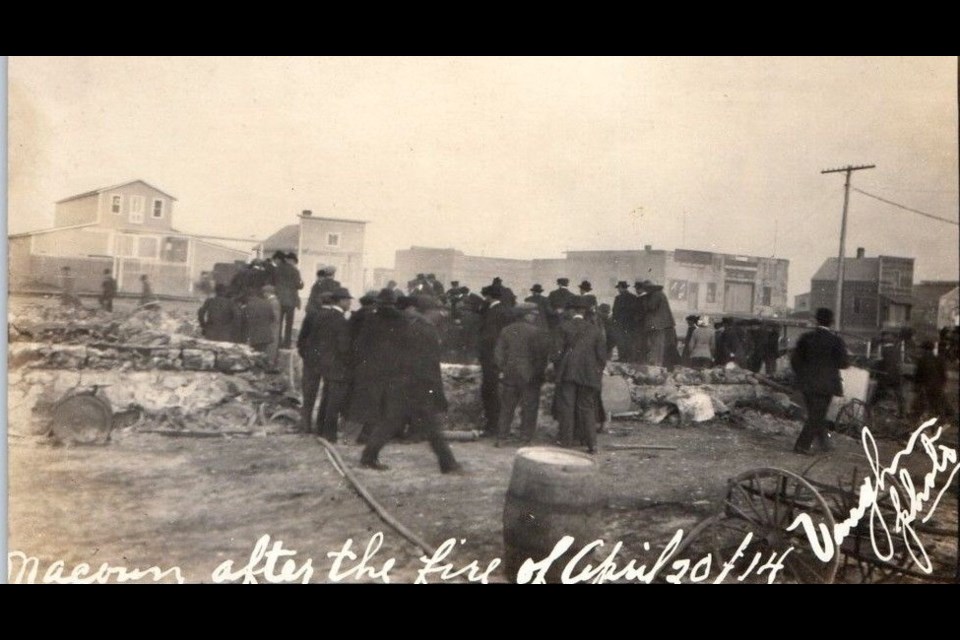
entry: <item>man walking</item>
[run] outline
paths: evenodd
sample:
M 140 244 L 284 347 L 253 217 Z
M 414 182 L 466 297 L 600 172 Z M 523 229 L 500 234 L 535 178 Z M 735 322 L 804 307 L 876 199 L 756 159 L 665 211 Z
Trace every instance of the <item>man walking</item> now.
M 606 360 L 606 348 L 602 333 L 595 324 L 584 319 L 588 304 L 578 297 L 574 297 L 568 305 L 571 316 L 562 322 L 554 336 L 554 355 L 556 386 L 556 410 L 559 423 L 559 446 L 572 447 L 575 434 L 585 444 L 589 453 L 596 452 L 596 424 L 599 413 L 598 406 L 602 381 L 602 373 Z
M 807 409 L 807 419 L 794 447 L 794 452 L 808 456 L 815 440 L 824 452 L 833 451 L 825 421 L 826 415 L 832 396 L 843 396 L 843 389 L 840 370 L 848 368 L 850 364 L 845 343 L 841 338 L 830 330 L 834 316 L 832 310 L 825 308 L 817 308 L 815 315 L 817 326 L 814 330 L 803 334 L 798 340 L 790 361 Z
M 301 430 L 306 433 L 313 433 L 313 412 L 321 380 L 323 384 L 323 394 L 317 418 L 319 435 L 332 443 L 337 443 L 339 415 L 345 412 L 350 386 L 351 348 L 351 335 L 349 322 L 345 317 L 345 312 L 349 310 L 352 297 L 347 289 L 339 288 L 327 295 L 327 302 L 315 313 L 308 314 L 302 324 L 297 343 L 297 349 L 303 361 L 302 387 L 303 397 L 301 421 Z
M 495 360 L 500 373 L 500 403 L 499 426 L 496 444 L 498 446 L 510 437 L 511 426 L 517 405 L 521 406 L 521 421 L 520 438 L 525 443 L 530 443 L 535 433 L 540 400 L 540 391 L 545 378 L 544 373 L 549 360 L 551 345 L 549 333 L 539 325 L 539 311 L 536 304 L 525 302 L 514 309 L 523 321 L 513 322 L 502 330 L 496 343 Z
M 353 401 L 356 407 L 358 402 L 365 406 L 362 412 L 375 426 L 361 455 L 361 466 L 381 471 L 389 468 L 379 460 L 379 453 L 386 443 L 401 432 L 407 421 L 412 428 L 426 437 L 437 458 L 442 473 L 463 473 L 449 446 L 441 434 L 438 416 L 447 406 L 443 390 L 440 367 L 440 342 L 437 330 L 422 312 L 433 303 L 431 299 L 417 298 L 415 302 L 421 306 L 405 314 L 396 309 L 396 298 L 392 291 L 383 290 L 378 297 L 378 309 L 365 324 L 360 337 L 361 346 L 360 355 L 364 363 L 373 362 L 384 374 L 376 385 L 365 388 L 364 393 Z

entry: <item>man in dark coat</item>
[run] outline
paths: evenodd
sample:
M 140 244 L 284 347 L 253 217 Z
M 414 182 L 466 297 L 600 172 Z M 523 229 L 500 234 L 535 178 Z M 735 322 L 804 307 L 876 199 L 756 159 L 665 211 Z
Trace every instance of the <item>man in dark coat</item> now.
M 339 288 L 328 295 L 329 303 L 324 305 L 315 313 L 308 314 L 302 324 L 297 343 L 297 349 L 303 361 L 302 385 L 303 399 L 301 422 L 302 432 L 313 433 L 312 416 L 320 383 L 323 380 L 323 394 L 318 415 L 319 435 L 333 443 L 337 441 L 339 415 L 344 413 L 350 387 L 351 351 L 350 327 L 344 313 L 349 310 L 352 297 L 347 289 Z
M 142 290 L 140 300 L 140 306 L 151 308 L 158 308 L 157 298 L 153 291 L 147 274 L 142 274 L 140 277 Z
M 235 329 L 239 312 L 233 300 L 227 297 L 227 287 L 223 284 L 218 283 L 215 287 L 215 296 L 206 299 L 198 311 L 198 321 L 205 339 L 216 341 L 229 342 L 234 341 Z
M 451 288 L 445 292 L 445 304 L 449 305 L 451 315 L 451 319 L 455 320 L 459 318 L 459 306 L 462 301 L 464 295 L 461 290 L 459 281 L 451 281 Z
M 890 331 L 882 331 L 878 348 L 880 359 L 880 363 L 877 387 L 871 399 L 871 405 L 875 404 L 884 394 L 892 395 L 897 403 L 898 418 L 903 418 L 905 413 L 905 399 L 903 391 L 903 383 L 901 345 L 895 333 Z
M 110 268 L 103 271 L 104 277 L 102 283 L 102 293 L 100 299 L 100 304 L 102 309 L 111 312 L 113 311 L 113 301 L 116 295 L 118 286 L 117 281 L 113 278 Z
M 443 302 L 445 298 L 445 292 L 442 283 L 437 280 L 435 274 L 431 273 L 427 275 L 427 289 L 426 293 Z
M 690 340 L 697 327 L 699 316 L 693 314 L 687 316 L 685 320 L 687 324 L 687 329 L 683 344 L 683 349 L 681 353 L 681 363 L 685 366 L 690 366 Z
M 508 307 L 515 307 L 517 302 L 516 294 L 510 288 L 504 285 L 501 277 L 495 277 L 492 282 L 492 286 L 500 287 L 502 293 L 501 296 L 501 302 Z
M 740 328 L 734 325 L 733 317 L 723 317 L 716 334 L 716 362 L 717 366 L 723 366 L 730 362 L 740 362 L 743 358 L 743 350 Z
M 914 377 L 915 389 L 915 398 L 912 408 L 913 415 L 918 419 L 925 416 L 926 412 L 941 419 L 951 420 L 954 416 L 954 411 L 945 395 L 944 388 L 947 381 L 946 361 L 945 357 L 934 355 L 934 343 L 930 341 L 924 341 L 921 346 L 920 353 Z
M 595 324 L 585 319 L 588 304 L 576 296 L 568 305 L 570 317 L 562 322 L 554 335 L 553 360 L 555 365 L 556 393 L 555 404 L 559 428 L 559 446 L 571 447 L 575 435 L 585 442 L 589 453 L 593 453 L 596 448 L 596 427 L 603 369 L 606 362 L 606 345 L 601 331 Z
M 547 297 L 549 309 L 548 322 L 551 330 L 556 328 L 560 323 L 569 302 L 576 297 L 569 289 L 569 278 L 560 278 L 556 280 L 558 288 L 550 292 Z
M 378 297 L 378 310 L 365 325 L 360 338 L 364 347 L 361 357 L 365 359 L 386 357 L 386 375 L 379 380 L 378 393 L 370 394 L 368 389 L 361 402 L 373 402 L 365 411 L 372 420 L 375 426 L 361 455 L 361 466 L 378 470 L 389 469 L 379 459 L 379 453 L 389 440 L 401 432 L 405 423 L 409 422 L 413 430 L 425 435 L 437 458 L 442 473 L 461 473 L 462 469 L 442 435 L 437 415 L 448 407 L 444 394 L 440 366 L 440 344 L 438 331 L 421 312 L 423 308 L 412 310 L 405 314 L 396 310 L 394 293 L 384 290 Z M 424 305 L 433 303 L 422 298 L 416 298 L 415 303 Z
M 614 300 L 612 311 L 612 319 L 614 330 L 614 338 L 618 353 L 618 360 L 626 362 L 637 362 L 636 348 L 639 329 L 639 320 L 637 315 L 638 305 L 638 297 L 629 291 L 629 284 L 625 281 L 619 281 L 616 286 L 618 292 Z
M 297 259 L 296 254 L 292 252 L 285 254 L 278 252 L 284 259 L 278 259 L 275 276 L 276 284 L 276 295 L 281 307 L 280 330 L 280 345 L 284 350 L 292 347 L 292 334 L 295 312 L 301 305 L 299 292 L 304 286 L 300 273 L 296 265 Z
M 643 307 L 641 330 L 646 334 L 647 364 L 669 368 L 675 366 L 679 360 L 675 323 L 666 294 L 663 291 L 663 287 L 648 281 L 644 283 L 643 290 L 646 294 L 641 303 Z
M 317 279 L 313 285 L 309 296 L 306 311 L 308 312 L 312 309 L 319 309 L 323 303 L 321 299 L 323 295 L 331 293 L 335 290 L 341 288 L 341 284 L 333 277 L 336 271 L 335 267 L 323 267 L 316 272 Z
M 811 445 L 816 440 L 824 452 L 833 450 L 825 420 L 832 396 L 843 396 L 843 389 L 840 370 L 848 368 L 850 364 L 845 343 L 839 336 L 830 330 L 834 315 L 829 308 L 817 308 L 815 315 L 817 327 L 799 338 L 791 358 L 791 364 L 799 387 L 803 395 L 807 413 L 807 420 L 795 444 L 794 452 L 807 455 L 811 453 Z
M 492 437 L 497 434 L 500 409 L 499 390 L 499 370 L 496 364 L 495 349 L 500 333 L 514 318 L 508 307 L 501 302 L 502 290 L 498 285 L 490 285 L 481 290 L 488 308 L 482 319 L 479 335 L 479 357 L 482 370 L 481 393 L 485 421 L 483 437 Z
M 460 306 L 458 324 L 463 357 L 467 362 L 479 357 L 479 336 L 482 323 L 481 309 L 484 305 L 484 299 L 465 286 L 460 288 L 463 296 Z
M 550 329 L 549 322 L 550 306 L 547 297 L 543 295 L 544 288 L 537 282 L 530 288 L 531 295 L 525 298 L 524 303 L 532 303 L 536 305 L 538 310 L 537 317 L 537 321 L 541 328 Z
M 247 343 L 256 350 L 265 353 L 276 338 L 275 331 L 275 324 L 279 319 L 275 313 L 274 309 L 261 289 L 260 295 L 249 297 L 244 308 L 245 324 L 247 331 Z
M 549 332 L 539 324 L 539 310 L 536 304 L 525 302 L 514 309 L 515 314 L 523 319 L 513 322 L 502 330 L 497 340 L 494 354 L 497 367 L 500 371 L 500 404 L 499 425 L 496 446 L 500 446 L 510 435 L 512 421 L 518 404 L 521 408 L 521 421 L 520 438 L 525 443 L 530 443 L 535 432 L 540 401 L 540 391 L 545 379 L 545 372 L 551 352 L 551 344 Z

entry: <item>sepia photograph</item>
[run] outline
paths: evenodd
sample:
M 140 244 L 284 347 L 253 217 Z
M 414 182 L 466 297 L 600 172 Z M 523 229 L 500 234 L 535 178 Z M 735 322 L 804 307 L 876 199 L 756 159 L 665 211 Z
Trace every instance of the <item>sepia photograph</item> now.
M 6 411 L 6 523 L 1 580 L 11 583 L 608 584 L 960 583 L 958 516 L 960 368 L 960 219 L 957 57 L 372 57 L 12 57 L 6 58 Z

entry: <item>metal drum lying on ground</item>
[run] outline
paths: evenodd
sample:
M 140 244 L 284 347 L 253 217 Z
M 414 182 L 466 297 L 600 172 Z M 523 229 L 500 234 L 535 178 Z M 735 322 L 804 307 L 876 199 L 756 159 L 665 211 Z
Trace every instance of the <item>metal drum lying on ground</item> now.
M 109 441 L 113 418 L 111 408 L 108 402 L 94 394 L 79 394 L 65 397 L 52 410 L 52 431 L 54 436 L 61 441 L 77 444 L 104 444 Z
M 573 536 L 575 540 L 568 552 L 553 562 L 545 577 L 547 582 L 558 582 L 565 565 L 583 546 L 600 537 L 601 528 L 599 518 L 603 500 L 597 465 L 592 457 L 584 453 L 549 447 L 530 447 L 519 449 L 514 460 L 513 470 L 505 501 L 503 520 L 504 552 L 504 568 L 509 579 L 516 583 L 517 573 L 526 559 L 538 561 L 548 556 L 563 536 Z

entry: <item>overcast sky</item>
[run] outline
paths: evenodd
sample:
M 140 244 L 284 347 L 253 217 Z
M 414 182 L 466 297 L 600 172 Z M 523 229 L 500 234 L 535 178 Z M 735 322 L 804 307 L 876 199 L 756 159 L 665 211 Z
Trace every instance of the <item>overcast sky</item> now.
M 854 186 L 928 213 L 958 219 L 957 58 L 15 58 L 9 60 L 9 229 L 12 233 L 51 226 L 56 199 L 139 177 L 177 197 L 173 224 L 185 232 L 264 238 L 309 208 L 316 214 L 368 220 L 367 267 L 393 266 L 393 251 L 415 245 L 458 248 L 469 254 L 519 258 L 560 257 L 565 249 L 686 248 L 789 258 L 791 296 L 809 290 L 809 278 L 824 258 L 837 255 L 843 192 L 843 174 L 820 175 L 821 170 L 848 164 L 877 164 L 876 169 L 854 173 Z M 915 257 L 918 279 L 957 279 L 958 229 L 852 193 L 846 251 Z

